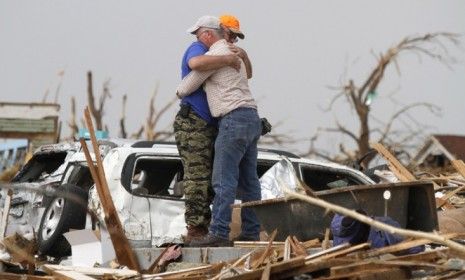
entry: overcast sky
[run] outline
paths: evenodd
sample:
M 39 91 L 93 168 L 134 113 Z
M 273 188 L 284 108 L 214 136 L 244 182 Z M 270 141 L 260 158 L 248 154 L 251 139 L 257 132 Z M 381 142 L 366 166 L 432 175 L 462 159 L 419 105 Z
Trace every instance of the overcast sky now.
M 259 102 L 259 112 L 273 123 L 284 122 L 276 131 L 290 133 L 302 142 L 288 147 L 303 152 L 308 146 L 308 139 L 321 127 L 333 126 L 336 119 L 350 128 L 356 127 L 356 116 L 341 102 L 330 113 L 321 111 L 336 93 L 327 86 L 339 86 L 344 79 L 352 78 L 359 85 L 375 64 L 372 52 L 379 54 L 408 35 L 418 35 L 430 32 L 445 31 L 465 34 L 465 1 L 407 1 L 403 0 L 379 1 L 217 1 L 114 1 L 86 1 L 12 1 L 0 0 L 0 101 L 40 102 L 50 87 L 48 101 L 52 101 L 59 79 L 58 72 L 65 71 L 58 102 L 62 105 L 62 122 L 69 119 L 70 96 L 76 96 L 79 115 L 86 103 L 86 71 L 93 70 L 95 91 L 100 92 L 103 81 L 111 77 L 112 98 L 108 101 L 104 121 L 109 126 L 112 137 L 117 135 L 123 93 L 128 95 L 127 129 L 133 133 L 144 121 L 147 115 L 149 99 L 158 82 L 159 86 L 159 104 L 163 105 L 171 99 L 180 77 L 180 64 L 183 53 L 194 37 L 185 32 L 201 15 L 235 14 L 239 19 L 246 39 L 237 44 L 246 49 L 253 64 L 254 76 L 250 82 L 251 90 Z M 451 47 L 451 53 L 460 61 L 450 69 L 427 58 L 420 60 L 414 55 L 401 56 L 399 62 L 401 76 L 397 74 L 394 68 L 387 70 L 385 82 L 379 87 L 379 95 L 372 104 L 372 111 L 378 119 L 385 120 L 402 105 L 420 101 L 430 102 L 442 107 L 442 115 L 438 117 L 424 110 L 417 110 L 414 115 L 421 121 L 430 125 L 431 132 L 465 134 L 464 122 L 465 118 L 465 50 Z M 319 137 L 318 146 L 329 150 L 342 140 L 348 140 L 336 135 L 325 134 Z M 162 128 L 170 124 L 176 111 L 176 105 L 162 120 Z M 62 134 L 68 135 L 67 127 Z

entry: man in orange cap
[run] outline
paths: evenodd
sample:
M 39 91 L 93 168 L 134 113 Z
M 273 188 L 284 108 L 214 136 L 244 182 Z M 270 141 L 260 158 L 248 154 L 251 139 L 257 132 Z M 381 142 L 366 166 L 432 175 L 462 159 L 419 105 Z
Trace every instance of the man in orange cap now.
M 203 71 L 194 70 L 184 77 L 176 92 L 178 97 L 183 98 L 189 97 L 194 91 L 203 85 L 208 102 L 208 106 L 213 117 L 218 118 L 218 134 L 215 141 L 215 151 L 213 163 L 212 184 L 215 194 L 213 202 L 211 221 L 208 234 L 203 238 L 195 238 L 188 245 L 192 247 L 205 247 L 226 246 L 230 245 L 229 236 L 232 211 L 231 206 L 239 192 L 242 202 L 246 202 L 260 200 L 261 196 L 260 184 L 257 174 L 257 143 L 261 133 L 262 127 L 257 108 L 257 104 L 249 88 L 248 77 L 244 61 L 242 59 L 239 72 L 231 67 L 223 67 L 217 70 Z M 241 209 L 241 233 L 238 240 L 259 240 L 260 224 L 252 209 Z M 226 36 L 218 37 L 218 35 L 210 46 L 206 56 L 232 55 L 231 43 L 227 41 Z M 223 25 L 223 33 L 232 32 L 227 37 L 231 39 L 234 32 L 240 32 L 238 25 L 234 25 L 231 32 L 227 26 Z
M 210 205 L 213 198 L 213 191 L 211 185 L 213 150 L 217 127 L 217 120 L 212 117 L 207 103 L 206 94 L 202 87 L 198 87 L 192 94 L 183 98 L 180 103 L 180 109 L 175 118 L 173 126 L 175 134 L 175 139 L 183 165 L 184 174 L 183 181 L 186 207 L 185 216 L 187 231 L 184 241 L 187 246 L 194 239 L 201 238 L 208 233 L 208 227 L 210 223 L 211 215 Z M 181 65 L 182 78 L 193 70 L 204 71 L 228 66 L 240 70 L 241 60 L 236 54 L 229 54 L 221 56 L 208 56 L 204 55 L 215 40 L 223 37 L 224 31 L 218 18 L 213 16 L 203 16 L 191 27 L 186 31 L 190 34 L 194 35 L 196 39 L 187 49 L 184 54 Z
M 233 44 L 239 40 L 237 38 L 243 39 L 246 37 L 240 29 L 240 22 L 234 15 L 225 14 L 219 17 L 221 25 L 222 25 L 225 31 L 224 37 L 230 44 L 230 48 L 232 52 L 240 57 L 243 61 L 245 65 L 248 79 L 252 78 L 252 68 L 251 63 L 245 50 Z

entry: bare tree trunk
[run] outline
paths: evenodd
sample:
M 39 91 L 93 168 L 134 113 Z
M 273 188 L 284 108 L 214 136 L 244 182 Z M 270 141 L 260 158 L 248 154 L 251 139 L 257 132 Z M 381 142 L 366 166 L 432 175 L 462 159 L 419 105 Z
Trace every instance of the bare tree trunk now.
M 125 138 L 127 137 L 127 133 L 125 127 L 126 109 L 127 97 L 126 93 L 124 96 L 123 94 L 122 105 L 122 115 L 120 119 L 120 131 L 119 135 L 121 138 Z
M 70 128 L 70 139 L 74 139 L 77 134 L 79 129 L 77 125 L 76 118 L 76 104 L 74 96 L 72 97 L 71 98 L 71 117 L 69 123 L 68 121 L 68 125 Z
M 407 37 L 403 39 L 398 43 L 377 57 L 377 63 L 371 70 L 369 74 L 360 87 L 355 84 L 353 80 L 349 80 L 340 87 L 337 88 L 341 91 L 331 100 L 328 110 L 329 111 L 337 100 L 342 97 L 346 97 L 349 106 L 357 112 L 359 128 L 358 135 L 345 127 L 344 125 L 336 121 L 337 127 L 323 129 L 330 132 L 336 132 L 344 134 L 354 141 L 357 145 L 356 157 L 360 158 L 366 154 L 370 149 L 369 143 L 372 132 L 376 131 L 381 134 L 377 142 L 385 142 L 391 140 L 393 146 L 406 147 L 405 143 L 402 143 L 402 137 L 395 137 L 388 139 L 388 134 L 392 132 L 392 123 L 402 114 L 412 108 L 420 106 L 428 107 L 432 111 L 436 109 L 434 105 L 423 103 L 416 103 L 404 106 L 399 111 L 394 114 L 386 125 L 384 129 L 370 129 L 369 119 L 370 117 L 370 107 L 372 100 L 376 93 L 379 85 L 383 80 L 386 68 L 391 64 L 394 64 L 399 72 L 398 58 L 400 54 L 409 52 L 417 54 L 420 57 L 424 56 L 439 61 L 447 66 L 455 61 L 448 53 L 448 49 L 444 42 L 449 42 L 456 46 L 459 46 L 459 35 L 445 32 L 440 32 L 422 35 L 424 36 Z M 348 153 L 343 144 L 340 144 L 341 150 L 349 159 L 352 153 Z M 365 167 L 374 157 L 369 156 L 364 159 Z M 410 136 L 418 132 L 410 128 Z
M 149 103 L 149 111 L 144 128 L 147 141 L 148 140 L 164 140 L 174 135 L 170 125 L 170 129 L 156 129 L 157 125 L 159 122 L 161 117 L 167 112 L 169 108 L 173 106 L 176 102 L 178 100 L 176 96 L 166 104 L 158 111 L 155 106 L 155 100 L 158 93 L 158 85 L 154 91 Z
M 103 124 L 104 105 L 107 97 L 111 97 L 109 90 L 109 80 L 105 81 L 103 87 L 103 92 L 99 100 L 98 109 L 95 103 L 95 99 L 93 89 L 92 71 L 88 71 L 87 76 L 88 84 L 87 91 L 88 99 L 88 103 L 89 109 L 96 123 L 96 130 L 103 130 L 104 127 Z
M 88 71 L 87 75 L 87 79 L 88 83 L 87 89 L 88 103 L 90 111 L 95 120 L 96 124 L 96 128 L 97 130 L 101 130 L 102 128 L 102 124 L 100 112 L 97 109 L 95 105 L 94 95 L 93 91 L 93 87 L 92 72 Z
M 357 110 L 359 118 L 360 124 L 360 129 L 359 134 L 358 145 L 357 158 L 360 158 L 366 154 L 370 149 L 369 142 L 370 138 L 369 123 L 368 115 L 369 117 L 369 107 L 364 104 L 360 104 L 359 106 L 361 106 L 360 110 Z

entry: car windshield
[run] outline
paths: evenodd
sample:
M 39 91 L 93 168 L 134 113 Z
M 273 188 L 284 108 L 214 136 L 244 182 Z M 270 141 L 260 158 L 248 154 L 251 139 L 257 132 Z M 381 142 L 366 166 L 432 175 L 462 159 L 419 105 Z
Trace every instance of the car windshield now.
M 13 179 L 12 182 L 33 182 L 38 181 L 53 173 L 55 171 L 63 164 L 68 153 L 64 151 L 62 152 L 56 152 L 42 153 L 34 155 L 21 170 Z
M 356 177 L 351 173 L 343 169 L 334 169 L 326 167 L 307 165 L 301 165 L 302 178 L 306 185 L 313 189 L 311 190 L 317 191 L 326 190 L 339 187 L 345 187 L 349 186 L 367 184 L 364 182 L 360 179 Z

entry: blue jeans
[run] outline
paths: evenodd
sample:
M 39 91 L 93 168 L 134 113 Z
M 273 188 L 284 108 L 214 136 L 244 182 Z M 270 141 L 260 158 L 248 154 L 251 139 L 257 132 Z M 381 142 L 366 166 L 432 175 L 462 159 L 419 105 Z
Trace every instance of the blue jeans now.
M 261 131 L 261 123 L 256 110 L 251 108 L 238 108 L 227 114 L 220 119 L 218 135 L 215 142 L 215 150 L 212 179 L 212 185 L 215 192 L 212 213 L 212 222 L 210 226 L 210 232 L 215 235 L 227 239 L 229 235 L 232 210 L 230 206 L 233 204 L 236 197 L 236 194 L 239 190 L 243 202 L 253 201 L 261 199 L 261 190 L 257 172 L 257 144 Z M 242 231 L 243 236 L 258 237 L 260 230 L 260 226 L 257 218 L 252 209 L 248 208 L 241 209 Z

